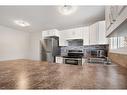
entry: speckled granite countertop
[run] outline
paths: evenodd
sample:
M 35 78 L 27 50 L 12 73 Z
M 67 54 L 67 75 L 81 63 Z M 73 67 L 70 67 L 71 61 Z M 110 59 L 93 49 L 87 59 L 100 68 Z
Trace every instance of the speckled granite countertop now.
M 63 64 L 51 63 L 35 61 L 27 60 L 16 60 L 12 61 L 1 61 L 0 64 L 0 89 L 119 89 L 123 88 L 126 89 L 127 87 L 127 69 L 124 68 L 119 66 L 112 66 L 92 64 L 86 64 L 82 66 L 74 65 Z

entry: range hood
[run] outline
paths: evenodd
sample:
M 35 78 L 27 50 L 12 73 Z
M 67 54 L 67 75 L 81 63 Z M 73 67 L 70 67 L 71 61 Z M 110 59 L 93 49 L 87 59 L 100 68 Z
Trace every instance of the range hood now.
M 83 39 L 67 39 L 67 41 L 76 41 L 74 40 L 79 41 L 83 41 Z
M 67 42 L 68 42 L 68 46 L 83 46 L 83 39 L 68 39 Z

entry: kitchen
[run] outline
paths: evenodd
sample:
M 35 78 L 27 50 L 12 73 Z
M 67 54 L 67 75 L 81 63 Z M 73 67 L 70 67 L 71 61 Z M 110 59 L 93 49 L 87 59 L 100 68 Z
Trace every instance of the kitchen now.
M 0 89 L 81 89 L 127 89 L 127 39 L 127 9 L 126 5 L 120 6 L 114 6 L 116 5 L 108 6 L 72 6 L 67 5 L 63 6 L 0 6 L 1 17 L 0 20 L 0 83 Z
M 57 63 L 62 63 L 67 64 L 67 60 L 75 61 L 77 63 L 71 63 L 79 65 L 78 64 L 82 65 L 84 63 L 88 63 L 88 60 L 87 62 L 88 58 L 90 62 L 89 63 L 102 63 L 102 64 L 106 63 L 107 60 L 108 46 L 108 42 L 106 37 L 105 36 L 105 21 L 99 21 L 91 25 L 83 27 L 79 27 L 77 28 L 64 30 L 60 31 L 56 29 L 44 31 L 42 31 L 42 37 L 43 37 L 45 41 L 47 37 L 47 40 L 49 36 L 50 38 L 57 37 L 58 37 L 58 44 L 55 46 L 58 46 L 59 49 L 56 50 L 56 52 L 58 53 L 54 54 L 55 59 L 54 57 L 52 61 L 51 62 L 51 57 L 48 59 L 46 60 L 48 61 L 52 63 L 54 62 Z M 45 49 L 48 49 L 48 47 L 53 47 L 55 48 L 51 50 L 50 49 L 46 51 L 48 52 L 50 50 L 51 52 L 55 51 L 55 50 L 57 47 L 53 46 L 56 44 L 54 42 L 52 46 L 51 43 L 51 41 L 49 41 L 49 44 L 44 42 L 43 40 L 42 49 L 45 44 L 48 44 L 46 48 L 45 46 Z M 45 61 L 45 60 L 43 60 L 44 54 L 44 52 L 42 52 L 42 61 Z M 110 63 L 108 62 L 107 62 L 108 65 Z M 94 32 L 94 37 L 93 35 Z M 48 46 L 49 45 L 51 46 Z

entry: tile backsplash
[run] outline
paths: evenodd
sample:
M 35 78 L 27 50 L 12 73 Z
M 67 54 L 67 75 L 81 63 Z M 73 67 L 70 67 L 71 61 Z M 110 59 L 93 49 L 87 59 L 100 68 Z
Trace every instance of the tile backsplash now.
M 84 57 L 89 57 L 91 52 L 91 51 L 102 50 L 106 50 L 104 51 L 108 52 L 109 45 L 107 44 L 105 45 L 94 45 L 80 46 L 66 46 L 60 47 L 61 49 L 61 56 L 66 56 L 67 55 L 67 51 L 70 49 L 74 49 L 75 50 L 79 49 L 83 49 L 84 53 Z

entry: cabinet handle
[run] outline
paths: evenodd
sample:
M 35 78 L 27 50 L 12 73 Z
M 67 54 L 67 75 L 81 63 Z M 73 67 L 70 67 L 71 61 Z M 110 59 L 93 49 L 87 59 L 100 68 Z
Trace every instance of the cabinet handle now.
M 117 20 L 113 19 L 114 22 Z
M 113 17 L 117 15 L 116 12 L 116 11 L 115 7 L 111 7 L 110 9 L 112 21 L 115 22 L 117 20 L 115 18 L 117 17 Z M 113 14 L 114 14 L 114 15 L 113 16 Z
M 111 14 L 109 14 L 110 25 L 111 24 L 113 24 L 111 16 Z

